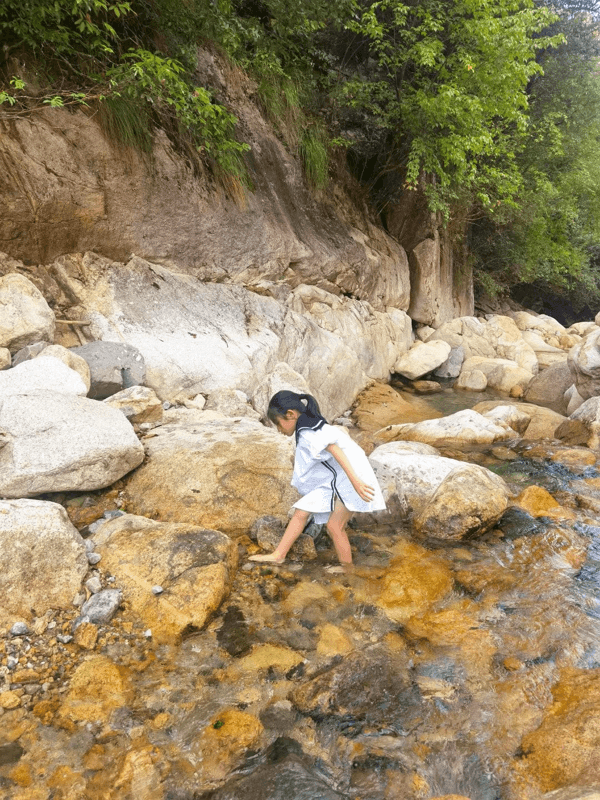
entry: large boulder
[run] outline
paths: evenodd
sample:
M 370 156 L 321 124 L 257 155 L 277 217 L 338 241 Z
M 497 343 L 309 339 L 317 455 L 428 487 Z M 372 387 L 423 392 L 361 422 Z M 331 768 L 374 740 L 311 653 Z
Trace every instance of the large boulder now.
M 118 586 L 122 589 L 127 608 L 152 631 L 153 640 L 160 643 L 176 641 L 185 630 L 202 629 L 229 592 L 237 564 L 237 546 L 229 537 L 220 532 L 188 524 L 164 523 L 133 515 L 123 515 L 104 523 L 94 535 L 96 549 L 102 556 L 102 566 L 116 577 Z M 162 591 L 154 593 L 152 587 L 160 587 Z
M 523 332 L 527 331 L 534 332 L 538 335 L 545 341 L 556 339 L 565 332 L 564 326 L 555 319 L 547 315 L 542 314 L 538 315 L 528 311 L 520 311 L 512 314 L 512 317 L 519 330 Z
M 567 433 L 572 431 L 574 427 L 572 423 L 577 422 L 584 426 L 587 436 L 587 446 L 593 449 L 600 449 L 600 397 L 593 397 L 586 400 L 570 415 L 569 419 L 561 424 L 556 430 L 555 434 L 558 439 L 567 439 Z
M 144 457 L 143 448 L 136 436 L 131 425 L 121 412 L 95 400 L 56 392 L 47 392 L 37 395 L 11 395 L 0 398 L 0 497 L 23 497 L 49 492 L 95 490 L 109 485 L 140 464 Z
M 0 605 L 0 627 L 8 627 L 17 620 L 31 621 L 32 616 L 40 616 L 51 608 L 70 608 L 88 568 L 85 542 L 71 523 L 63 507 L 55 503 L 29 499 L 0 500 L 0 591 L 2 598 Z
M 81 377 L 89 391 L 91 384 L 91 378 L 89 366 L 85 359 L 66 348 L 60 345 L 55 344 L 46 346 L 42 351 L 44 357 L 52 357 L 58 359 L 71 369 L 78 373 Z M 38 353 L 34 358 L 38 357 Z
M 547 438 L 554 438 L 556 429 L 568 418 L 548 408 L 530 403 L 519 403 L 517 402 L 512 404 L 516 409 L 530 416 L 531 420 L 522 437 L 527 440 L 533 440 Z M 485 414 L 499 406 L 507 405 L 505 401 L 482 401 L 474 406 L 473 409 L 481 414 Z
M 496 357 L 496 351 L 493 344 L 486 335 L 486 322 L 474 317 L 459 317 L 443 324 L 429 337 L 428 341 L 442 340 L 447 342 L 453 348 L 462 347 L 466 359 L 476 356 L 491 358 Z
M 456 447 L 485 444 L 514 440 L 518 437 L 517 433 L 499 418 L 495 420 L 487 418 L 473 410 L 467 409 L 438 419 L 428 420 L 411 424 L 392 425 L 377 432 L 374 438 L 376 442 L 381 443 L 404 440 L 421 442 L 436 447 L 445 447 L 452 446 Z
M 571 349 L 568 355 L 568 365 L 578 392 L 582 398 L 587 399 L 594 396 L 600 395 L 600 329 L 585 338 L 582 342 Z
M 85 360 L 89 366 L 91 382 L 89 397 L 96 399 L 104 399 L 126 388 L 145 384 L 145 363 L 142 355 L 136 348 L 124 343 L 105 341 L 95 341 L 82 346 L 70 349 L 72 352 Z
M 466 468 L 456 468 L 442 482 L 434 494 L 414 519 L 414 528 L 418 534 L 446 540 L 460 540 L 486 531 L 498 521 L 508 506 L 508 488 L 502 479 L 494 473 L 476 465 L 466 464 Z
M 499 519 L 507 505 L 508 489 L 500 477 L 480 466 L 432 455 L 406 453 L 399 443 L 389 443 L 376 448 L 369 458 L 377 475 L 383 472 L 386 501 L 393 507 L 400 508 L 406 517 L 413 517 L 415 527 L 420 534 L 441 539 L 459 539 L 487 529 Z M 392 476 L 395 486 L 389 481 L 388 476 Z
M 35 359 L 23 362 L 12 369 L 0 372 L 0 399 L 12 395 L 39 395 L 48 392 L 58 392 L 73 395 L 86 396 L 88 388 L 81 376 L 61 361 L 53 357 L 41 356 Z
M 522 368 L 534 374 L 538 372 L 538 359 L 534 350 L 525 339 L 513 320 L 509 317 L 501 315 L 493 315 L 488 318 L 485 327 L 484 335 L 492 345 L 497 357 L 514 361 Z
M 411 380 L 417 379 L 441 366 L 447 360 L 451 350 L 451 346 L 442 341 L 431 341 L 425 342 L 417 341 L 410 350 L 397 360 L 394 366 L 394 372 L 398 373 Z
M 565 360 L 560 363 L 550 366 L 538 373 L 526 388 L 524 398 L 527 402 L 540 405 L 544 405 L 563 415 L 567 409 L 564 396 L 566 391 L 573 383 L 571 372 Z
M 353 417 L 360 428 L 365 431 L 374 432 L 388 425 L 404 422 L 414 422 L 441 417 L 441 413 L 426 401 L 413 395 L 399 392 L 389 385 L 377 383 L 369 387 L 359 394 L 353 406 Z
M 513 360 L 501 358 L 487 358 L 475 356 L 466 359 L 463 363 L 461 373 L 468 373 L 476 370 L 483 373 L 487 379 L 487 386 L 500 392 L 508 394 L 514 386 L 524 389 L 529 383 L 533 377 L 533 373 L 521 367 Z
M 153 437 L 146 440 L 148 460 L 128 479 L 125 491 L 127 509 L 132 513 L 165 521 L 184 522 L 237 534 L 246 533 L 257 518 L 268 512 L 283 519 L 299 495 L 289 486 L 292 473 L 293 449 L 291 440 L 255 421 L 245 418 L 211 418 L 212 412 L 206 412 L 209 421 L 203 422 L 203 412 L 197 412 L 195 424 L 166 424 L 154 430 Z
M 0 346 L 9 349 L 11 353 L 15 353 L 24 346 L 42 339 L 52 342 L 54 338 L 55 324 L 55 315 L 41 293 L 32 282 L 20 274 L 16 273 L 10 273 L 0 277 Z
M 278 392 L 283 390 L 292 391 L 300 394 L 311 393 L 310 389 L 306 381 L 302 375 L 294 370 L 287 364 L 282 362 L 275 365 L 274 369 L 267 375 L 256 389 L 253 395 L 252 400 L 253 407 L 262 417 L 266 417 L 266 414 L 271 397 Z
M 232 284 L 199 282 L 195 276 L 179 273 L 135 256 L 123 266 L 87 253 L 81 266 L 87 280 L 80 315 L 91 323 L 87 330 L 98 340 L 128 343 L 141 351 L 146 363 L 146 385 L 152 387 L 162 401 L 179 402 L 222 389 L 238 390 L 252 398 L 267 376 L 282 362 L 302 376 L 329 419 L 346 410 L 361 389 L 372 379 L 387 380 L 398 357 L 404 352 L 412 335 L 409 317 L 399 310 L 375 311 L 368 303 L 335 296 L 328 292 L 305 292 L 298 286 L 285 303 Z M 303 308 L 303 313 L 294 312 L 293 307 Z

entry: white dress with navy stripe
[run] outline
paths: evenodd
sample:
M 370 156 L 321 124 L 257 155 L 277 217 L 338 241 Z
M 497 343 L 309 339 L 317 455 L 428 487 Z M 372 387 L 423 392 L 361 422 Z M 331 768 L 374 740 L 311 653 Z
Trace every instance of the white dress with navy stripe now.
M 318 431 L 304 428 L 299 432 L 295 453 L 294 470 L 291 483 L 303 496 L 293 507 L 312 513 L 314 520 L 317 524 L 324 524 L 328 519 L 335 506 L 337 496 L 348 510 L 355 512 L 371 512 L 385 509 L 385 503 L 376 477 L 365 453 L 359 445 L 353 441 L 345 430 L 325 423 Z M 358 478 L 374 489 L 373 501 L 365 502 L 354 489 L 346 473 L 331 453 L 325 449 L 332 444 L 337 444 L 345 454 Z

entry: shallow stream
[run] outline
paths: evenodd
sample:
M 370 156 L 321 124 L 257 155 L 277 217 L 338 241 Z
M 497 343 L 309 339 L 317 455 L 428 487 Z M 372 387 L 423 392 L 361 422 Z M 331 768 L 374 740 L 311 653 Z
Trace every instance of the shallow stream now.
M 37 780 L 17 782 L 0 763 L 0 789 L 8 800 L 102 799 L 177 800 L 416 800 L 453 795 L 474 800 L 533 800 L 560 786 L 540 752 L 522 744 L 544 721 L 558 681 L 600 668 L 600 473 L 595 464 L 550 461 L 559 446 L 524 441 L 516 448 L 480 448 L 461 455 L 502 474 L 516 497 L 527 485 L 545 486 L 561 505 L 545 514 L 511 506 L 494 530 L 469 542 L 416 541 L 408 529 L 353 523 L 351 538 L 356 565 L 352 574 L 330 575 L 323 568 L 335 560 L 325 534 L 317 540 L 318 559 L 275 567 L 251 564 L 243 558 L 254 546 L 249 539 L 240 540 L 241 564 L 228 599 L 204 632 L 191 632 L 179 646 L 152 646 L 135 628 L 129 635 L 107 636 L 100 651 L 118 665 L 134 689 L 105 726 L 91 724 L 75 730 L 23 713 L 10 724 L 27 724 L 28 761 L 41 765 Z M 450 414 L 465 397 L 446 394 L 439 401 Z M 60 774 L 52 787 L 47 776 Z

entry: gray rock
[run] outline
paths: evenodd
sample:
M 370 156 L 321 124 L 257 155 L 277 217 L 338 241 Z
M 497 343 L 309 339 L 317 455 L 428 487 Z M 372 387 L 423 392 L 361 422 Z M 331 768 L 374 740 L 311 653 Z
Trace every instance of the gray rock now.
M 94 565 L 99 563 L 101 559 L 101 555 L 99 553 L 91 552 L 87 551 L 87 558 L 88 562 L 90 565 Z
M 0 430 L 4 432 L 6 440 L 0 448 L 0 496 L 19 498 L 49 492 L 94 490 L 109 485 L 140 464 L 144 457 L 144 450 L 131 425 L 120 411 L 88 398 L 54 392 L 47 392 L 39 395 L 9 395 L 0 402 Z M 80 377 L 55 359 L 49 359 L 70 373 L 80 382 Z M 43 356 L 22 365 L 42 360 Z
M 12 636 L 21 636 L 29 634 L 29 628 L 26 623 L 22 622 L 17 622 L 11 627 L 10 632 Z
M 158 595 L 162 594 L 164 590 L 162 586 L 156 585 L 154 586 L 153 586 L 151 590 L 154 595 Z
M 46 341 L 41 341 L 28 345 L 16 352 L 12 358 L 12 366 L 14 367 L 23 362 L 37 357 L 46 347 L 50 346 L 51 343 Z
M 462 346 L 452 347 L 452 348 L 446 361 L 432 373 L 437 377 L 442 378 L 456 378 L 460 373 L 463 361 L 465 360 L 465 352 Z
M 67 644 L 73 640 L 73 636 L 69 635 L 58 634 L 56 638 L 62 644 Z
M 7 665 L 8 669 L 13 669 L 17 666 L 19 662 L 18 658 L 17 658 L 13 656 L 8 656 L 7 659 Z
M 102 341 L 96 341 L 70 350 L 85 359 L 90 368 L 91 382 L 89 397 L 96 399 L 104 399 L 124 389 L 137 385 L 143 385 L 145 381 L 145 362 L 141 353 L 131 345 L 116 342 Z
M 82 605 L 80 617 L 74 622 L 74 628 L 84 621 L 90 622 L 94 624 L 100 624 L 109 622 L 117 611 L 122 601 L 122 594 L 120 590 L 114 589 L 109 589 L 98 592 L 91 597 Z
M 250 537 L 258 543 L 260 547 L 269 552 L 275 550 L 283 534 L 285 527 L 283 523 L 275 517 L 267 515 L 256 520 L 249 533 Z M 303 560 L 312 560 L 316 558 L 317 554 L 313 538 L 306 533 L 302 533 L 298 538 L 289 552 L 288 557 L 294 560 L 298 559 Z

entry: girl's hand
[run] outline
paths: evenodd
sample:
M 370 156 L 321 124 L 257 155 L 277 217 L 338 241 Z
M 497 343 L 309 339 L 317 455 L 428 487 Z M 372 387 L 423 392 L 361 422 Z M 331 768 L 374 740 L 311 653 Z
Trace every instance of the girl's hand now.
M 367 484 L 359 480 L 352 483 L 355 490 L 358 494 L 365 502 L 369 502 L 373 500 L 374 496 L 374 488 Z

